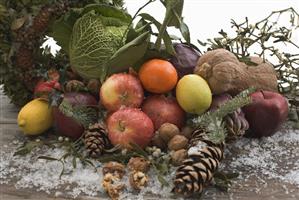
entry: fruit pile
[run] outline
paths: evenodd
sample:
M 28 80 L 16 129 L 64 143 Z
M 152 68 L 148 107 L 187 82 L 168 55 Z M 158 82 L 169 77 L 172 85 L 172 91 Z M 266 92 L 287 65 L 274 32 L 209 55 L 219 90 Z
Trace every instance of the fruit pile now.
M 61 86 L 56 79 L 38 83 L 35 92 L 36 98 L 24 106 L 21 110 L 18 117 L 18 123 L 23 132 L 27 135 L 39 135 L 54 125 L 56 133 L 75 139 L 83 140 L 87 156 L 98 159 L 110 149 L 115 148 L 119 151 L 135 151 L 136 146 L 151 153 L 154 157 L 159 158 L 163 154 L 169 154 L 172 165 L 180 166 L 176 174 L 174 191 L 186 195 L 202 192 L 203 184 L 210 182 L 212 178 L 212 174 L 217 170 L 219 163 L 223 157 L 224 141 L 218 143 L 206 137 L 209 132 L 220 132 L 221 125 L 214 127 L 206 127 L 199 124 L 188 125 L 186 120 L 209 113 L 215 113 L 227 103 L 234 99 L 229 92 L 225 91 L 217 95 L 213 95 L 208 82 L 199 75 L 192 73 L 179 77 L 175 65 L 169 61 L 156 58 L 149 60 L 142 64 L 138 72 L 131 70 L 126 73 L 117 73 L 110 76 L 102 84 L 96 83 L 98 94 L 89 89 L 87 84 L 77 80 L 72 80 Z M 219 124 L 224 124 L 227 134 L 225 141 L 229 142 L 247 133 L 248 136 L 257 137 L 268 136 L 274 134 L 286 119 L 288 112 L 288 105 L 286 99 L 278 93 L 263 90 L 264 85 L 259 85 L 260 90 L 251 94 L 252 103 L 242 108 L 233 104 L 233 111 L 226 114 Z M 203 171 L 198 171 L 195 167 L 201 163 Z M 54 98 L 52 94 L 59 90 L 59 97 Z M 197 63 L 206 57 L 202 54 Z M 53 102 L 53 98 L 57 101 L 49 106 L 49 102 Z M 194 66 L 195 71 L 202 66 Z M 204 148 L 195 150 L 191 149 L 202 147 Z M 196 174 L 197 179 L 192 178 Z M 206 60 L 207 63 L 213 60 Z M 210 161 L 205 161 L 205 157 Z
M 34 99 L 26 104 L 20 111 L 18 117 L 18 124 L 25 135 L 36 136 L 47 132 L 58 137 L 63 136 L 72 140 L 66 155 L 71 155 L 85 163 L 92 163 L 89 159 L 106 163 L 103 168 L 104 179 L 102 185 L 112 199 L 117 199 L 126 186 L 120 182 L 126 172 L 126 164 L 129 172 L 129 182 L 132 188 L 139 191 L 146 187 L 150 178 L 147 173 L 151 168 L 157 172 L 161 184 L 167 184 L 162 176 L 168 172 L 171 166 L 176 171 L 173 183 L 173 192 L 186 196 L 201 194 L 205 186 L 210 184 L 224 155 L 225 146 L 243 136 L 257 138 L 273 135 L 287 119 L 289 110 L 287 99 L 278 92 L 278 81 L 273 65 L 260 57 L 246 57 L 246 63 L 228 49 L 219 48 L 202 53 L 191 43 L 184 22 L 175 18 L 181 14 L 183 4 L 171 4 L 175 1 L 167 1 L 166 8 L 175 11 L 176 16 L 171 12 L 165 12 L 167 20 L 162 25 L 148 14 L 144 13 L 140 14 L 141 19 L 134 28 L 131 23 L 134 19 L 123 10 L 109 6 L 92 4 L 81 9 L 69 11 L 67 17 L 59 19 L 62 26 L 67 25 L 73 28 L 71 32 L 58 33 L 68 37 L 60 44 L 69 55 L 72 72 L 72 76 L 67 76 L 67 72 L 60 69 L 47 70 L 46 75 L 34 85 Z M 179 27 L 186 42 L 178 43 L 172 41 L 165 28 L 170 26 Z M 153 22 L 159 30 L 158 35 L 149 27 Z M 158 37 L 155 43 L 150 42 L 151 34 Z

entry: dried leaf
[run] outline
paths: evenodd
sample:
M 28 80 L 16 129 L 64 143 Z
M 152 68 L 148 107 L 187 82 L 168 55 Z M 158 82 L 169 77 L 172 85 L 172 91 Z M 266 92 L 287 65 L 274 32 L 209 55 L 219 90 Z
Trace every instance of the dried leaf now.
M 18 18 L 13 21 L 11 25 L 11 30 L 15 31 L 21 28 L 25 23 L 28 17 L 29 16 L 23 16 L 25 17 Z

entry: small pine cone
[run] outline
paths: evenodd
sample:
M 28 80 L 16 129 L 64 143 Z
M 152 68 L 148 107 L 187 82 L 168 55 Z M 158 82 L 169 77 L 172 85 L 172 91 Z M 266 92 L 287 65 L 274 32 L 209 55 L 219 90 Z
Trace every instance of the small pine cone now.
M 248 121 L 245 119 L 244 114 L 241 109 L 238 109 L 238 110 L 224 117 L 224 120 L 226 128 L 228 132 L 228 134 L 226 140 L 230 141 L 233 140 L 237 139 L 237 138 L 242 136 L 246 133 L 245 132 L 249 127 Z
M 206 132 L 202 129 L 198 129 L 193 132 L 194 137 L 191 141 L 193 145 L 189 148 L 188 155 L 187 159 L 184 160 L 182 165 L 177 169 L 175 178 L 173 191 L 178 194 L 182 194 L 186 196 L 189 196 L 195 193 L 201 193 L 205 185 L 211 181 L 214 173 L 218 168 L 220 162 L 223 158 L 223 152 L 224 144 L 215 144 L 205 138 Z
M 85 129 L 84 137 L 84 141 L 85 147 L 89 155 L 94 158 L 99 156 L 103 154 L 104 149 L 108 148 L 110 146 L 110 142 L 107 136 L 107 132 L 103 125 L 99 124 L 101 123 L 95 123 L 97 124 L 90 125 L 88 129 L 86 131 Z
M 24 45 L 21 45 L 16 54 L 16 65 L 21 68 L 27 70 L 32 68 L 34 64 L 33 55 L 33 50 Z

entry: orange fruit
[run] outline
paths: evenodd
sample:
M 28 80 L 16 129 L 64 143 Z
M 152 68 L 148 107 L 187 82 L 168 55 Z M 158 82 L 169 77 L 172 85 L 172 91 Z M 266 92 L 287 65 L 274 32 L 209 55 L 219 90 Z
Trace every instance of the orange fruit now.
M 140 69 L 138 74 L 140 79 L 143 86 L 147 91 L 160 94 L 163 93 L 167 92 L 173 89 L 175 86 L 178 80 L 178 75 L 176 70 L 173 65 L 169 62 L 165 60 L 159 59 L 151 59 L 143 64 Z

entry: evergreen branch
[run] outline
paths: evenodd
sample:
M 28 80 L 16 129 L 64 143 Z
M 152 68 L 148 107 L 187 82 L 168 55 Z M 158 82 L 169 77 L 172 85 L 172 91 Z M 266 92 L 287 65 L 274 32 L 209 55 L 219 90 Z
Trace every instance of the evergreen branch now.
M 214 143 L 217 144 L 224 142 L 225 139 L 227 134 L 227 130 L 225 128 L 224 124 L 222 123 L 223 119 L 226 115 L 231 113 L 237 110 L 237 109 L 249 104 L 252 101 L 249 95 L 256 90 L 254 88 L 250 88 L 246 90 L 245 90 L 232 99 L 226 102 L 219 108 L 215 111 L 209 111 L 204 114 L 193 119 L 192 122 L 196 127 L 204 127 L 207 129 L 208 135 L 209 140 Z
M 61 104 L 59 106 L 59 110 L 65 115 L 74 119 L 79 123 L 83 125 L 84 127 L 88 127 L 88 126 L 96 121 L 97 121 L 97 113 L 96 109 L 90 107 L 84 106 L 73 106 L 68 102 L 64 100 L 63 100 Z

